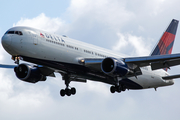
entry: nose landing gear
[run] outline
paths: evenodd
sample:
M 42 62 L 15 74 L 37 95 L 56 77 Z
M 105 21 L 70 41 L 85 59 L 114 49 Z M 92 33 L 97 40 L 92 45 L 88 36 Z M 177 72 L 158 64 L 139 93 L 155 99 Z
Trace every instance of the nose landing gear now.
M 76 94 L 76 90 L 73 86 L 72 88 L 69 86 L 70 82 L 70 75 L 69 74 L 65 74 L 65 76 L 64 74 L 62 78 L 65 82 L 66 88 L 65 89 L 61 89 L 60 92 L 60 94 L 63 98 L 66 94 L 68 96 L 75 95 Z
M 19 65 L 19 62 L 21 58 L 17 56 L 12 56 L 12 60 L 16 61 L 14 62 L 15 64 Z

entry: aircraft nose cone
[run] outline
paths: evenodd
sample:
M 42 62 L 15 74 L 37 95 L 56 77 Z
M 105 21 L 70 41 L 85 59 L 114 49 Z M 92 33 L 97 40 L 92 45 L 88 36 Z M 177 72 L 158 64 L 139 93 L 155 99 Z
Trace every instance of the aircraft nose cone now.
M 11 44 L 11 36 L 10 35 L 6 35 L 6 34 L 2 37 L 1 41 L 4 48 L 10 46 Z

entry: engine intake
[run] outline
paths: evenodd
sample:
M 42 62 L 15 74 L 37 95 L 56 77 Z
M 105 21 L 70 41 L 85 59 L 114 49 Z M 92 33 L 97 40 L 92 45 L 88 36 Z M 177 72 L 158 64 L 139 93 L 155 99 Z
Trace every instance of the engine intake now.
M 121 60 L 115 59 L 117 58 L 113 58 L 107 57 L 109 58 L 105 58 L 102 62 L 101 66 L 101 70 L 106 74 L 110 75 L 114 75 L 121 76 L 121 77 L 127 75 L 129 71 L 129 69 L 126 63 Z
M 18 78 L 23 81 L 33 83 L 35 83 L 39 81 L 44 81 L 46 80 L 46 76 L 42 75 L 39 69 L 37 68 L 39 67 L 35 67 L 27 64 L 20 64 L 19 66 L 14 68 L 15 73 L 17 77 Z

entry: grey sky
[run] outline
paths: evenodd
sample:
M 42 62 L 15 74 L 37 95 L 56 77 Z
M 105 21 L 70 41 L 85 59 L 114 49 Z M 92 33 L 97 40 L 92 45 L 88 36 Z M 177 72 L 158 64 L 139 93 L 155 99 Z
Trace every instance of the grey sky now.
M 1 2 L 0 9 L 1 20 L 0 27 L 0 35 L 2 36 L 6 30 L 13 26 L 20 25 L 30 26 L 54 33 L 61 34 L 65 34 L 72 38 L 86 42 L 102 47 L 113 50 L 116 52 L 126 54 L 130 56 L 148 55 L 170 22 L 174 18 L 180 20 L 180 6 L 180 1 L 176 0 L 150 0 L 152 1 L 144 0 L 112 0 L 64 0 L 58 1 L 54 0 L 48 1 L 41 0 L 37 1 L 33 0 L 26 1 L 20 0 L 18 1 L 5 1 Z M 61 76 L 56 74 L 57 78 L 50 78 L 45 82 L 40 82 L 36 84 L 31 84 L 20 81 L 15 76 L 13 70 L 5 69 L 0 69 L 0 120 L 7 120 L 11 119 L 16 120 L 24 120 L 40 119 L 47 120 L 52 119 L 56 120 L 63 119 L 69 120 L 76 119 L 96 120 L 101 119 L 107 120 L 112 119 L 122 119 L 129 120 L 133 119 L 144 120 L 157 120 L 161 119 L 166 120 L 179 120 L 180 106 L 179 102 L 180 98 L 180 83 L 179 79 L 175 80 L 175 85 L 168 87 L 158 88 L 156 92 L 152 89 L 132 91 L 132 90 L 117 94 L 112 94 L 108 91 L 110 86 L 102 83 L 93 82 L 89 81 L 85 84 L 81 83 L 72 83 L 69 85 L 76 87 L 78 93 L 74 96 L 61 98 L 59 94 L 60 89 L 65 88 L 64 82 L 61 80 Z M 1 55 L 0 62 L 3 63 L 13 64 L 11 57 L 1 46 L 0 51 Z M 173 53 L 177 53 L 180 52 L 179 46 L 180 42 L 180 31 L 178 28 L 175 44 L 173 49 Z M 169 70 L 169 74 L 179 74 L 180 66 L 178 66 Z

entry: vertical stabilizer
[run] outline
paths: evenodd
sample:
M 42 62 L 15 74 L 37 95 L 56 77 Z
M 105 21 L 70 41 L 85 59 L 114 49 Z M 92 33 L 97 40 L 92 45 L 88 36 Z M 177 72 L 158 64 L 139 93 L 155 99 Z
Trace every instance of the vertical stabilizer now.
M 160 55 L 171 54 L 174 42 L 177 29 L 179 21 L 174 19 L 173 19 L 170 24 L 166 30 L 163 34 L 161 38 L 153 51 L 151 55 L 151 56 L 156 55 Z

